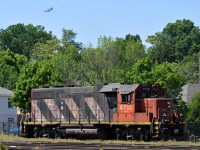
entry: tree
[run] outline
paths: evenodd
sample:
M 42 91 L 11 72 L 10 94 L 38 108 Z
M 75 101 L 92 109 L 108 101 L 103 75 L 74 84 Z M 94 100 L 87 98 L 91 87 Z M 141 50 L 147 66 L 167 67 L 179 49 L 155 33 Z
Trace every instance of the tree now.
M 53 65 L 52 61 L 46 60 L 46 59 L 39 62 L 30 62 L 23 68 L 21 73 L 17 81 L 16 86 L 13 93 L 14 93 L 12 98 L 11 99 L 12 104 L 19 107 L 23 110 L 30 110 L 30 106 L 31 91 L 33 88 L 37 88 L 41 86 L 46 87 L 51 86 L 53 81 L 52 80 L 52 75 L 54 71 Z
M 74 45 L 76 48 L 81 49 L 82 49 L 82 43 L 76 42 L 75 40 L 77 33 L 72 30 L 68 30 L 64 29 L 62 31 L 62 37 L 61 41 L 64 46 L 66 47 L 70 45 Z
M 81 60 L 79 63 L 80 68 L 79 66 L 80 81 L 85 85 L 93 85 L 99 83 L 106 83 L 115 81 L 116 74 L 115 73 L 114 66 L 117 66 L 118 62 L 119 62 L 117 49 L 115 48 L 113 44 L 114 42 L 112 38 L 104 36 L 105 37 L 100 37 L 98 40 L 98 47 L 96 48 L 88 47 L 81 51 Z
M 199 63 L 200 53 L 194 53 L 194 54 L 186 56 L 180 64 L 179 73 L 183 75 L 184 76 L 187 83 L 199 83 Z
M 124 82 L 124 83 L 128 82 L 127 74 L 133 69 L 132 68 L 138 60 L 139 60 L 146 57 L 145 47 L 142 43 L 139 35 L 135 35 L 127 34 L 124 39 L 117 38 L 115 44 L 116 42 L 117 47 L 119 47 L 119 52 L 120 58 L 119 62 L 120 62 L 118 70 L 118 78 L 117 78 L 120 82 Z
M 44 59 L 50 59 L 59 52 L 61 51 L 62 47 L 60 44 L 59 40 L 56 38 L 55 38 L 51 40 L 48 40 L 44 43 L 39 43 L 35 44 L 33 49 L 32 49 L 30 57 L 32 62 L 34 60 L 36 61 L 40 61 Z
M 137 33 L 135 36 L 130 34 L 127 34 L 125 37 L 124 41 L 127 43 L 128 42 L 142 42 L 140 37 Z
M 200 31 L 198 27 L 194 26 L 193 22 L 189 20 L 184 19 L 182 20 L 178 20 L 174 23 L 168 23 L 162 32 L 158 32 L 154 35 L 153 36 L 149 36 L 146 41 L 152 44 L 152 47 L 149 48 L 148 53 L 151 58 L 159 63 L 166 62 L 164 61 L 173 62 L 178 62 L 182 61 L 185 56 L 191 55 L 200 51 Z
M 20 23 L 18 24 L 9 26 L 8 28 L 0 30 L 0 48 L 1 50 L 5 50 L 9 49 L 13 52 L 18 54 L 22 54 L 26 56 L 28 58 L 30 58 L 30 53 L 33 47 L 36 43 L 43 43 L 48 40 L 51 40 L 53 37 L 51 32 L 46 32 L 42 26 L 34 26 L 31 24 L 25 25 Z
M 78 86 L 76 85 L 78 81 L 79 79 L 80 81 L 80 76 L 79 72 L 80 68 L 79 67 L 79 63 L 81 59 L 82 43 L 76 42 L 75 39 L 77 34 L 72 30 L 68 30 L 64 29 L 62 31 L 63 33 L 61 41 L 60 46 L 57 46 L 57 55 L 53 58 L 54 60 L 54 64 L 55 73 L 54 73 L 52 78 L 54 78 L 55 84 L 67 86 Z
M 200 105 L 200 93 L 195 94 L 192 98 L 191 103 L 188 105 L 189 111 L 188 111 L 186 120 L 190 122 L 200 122 L 200 113 L 199 109 Z
M 30 59 L 28 64 L 24 66 L 18 79 L 16 85 L 12 99 L 12 104 L 21 108 L 24 110 L 30 110 L 30 103 L 31 89 L 40 87 L 41 86 L 47 87 L 50 86 L 75 86 L 79 74 L 76 71 L 78 70 L 77 66 L 80 59 L 79 49 L 78 49 L 73 45 L 68 45 L 66 49 L 64 51 L 60 51 L 60 49 L 64 49 L 65 48 L 61 47 L 57 39 L 52 39 L 54 40 L 50 40 L 45 43 L 36 44 L 32 52 L 31 59 Z
M 154 81 L 166 90 L 166 93 L 169 97 L 176 98 L 177 96 L 180 92 L 182 90 L 181 87 L 186 84 L 185 78 L 184 75 L 180 74 L 179 72 L 180 64 L 176 63 L 170 63 L 166 62 L 155 66 L 152 71 Z
M 24 68 L 17 81 L 15 90 L 13 91 L 13 95 L 11 99 L 11 101 L 13 105 L 23 109 L 24 110 L 30 110 L 30 107 L 31 89 L 38 86 L 38 85 L 34 76 L 34 75 L 37 71 L 38 67 L 38 64 L 36 63 L 30 63 L 24 67 Z
M 98 46 L 97 48 L 93 48 L 91 47 L 87 48 L 81 52 L 82 59 L 81 62 L 81 72 L 80 74 L 83 80 L 87 84 L 105 83 L 114 82 L 126 82 L 126 75 L 131 69 L 134 64 L 141 58 L 146 57 L 145 49 L 144 45 L 142 45 L 139 35 L 134 36 L 130 34 L 129 34 L 123 39 L 124 38 L 120 38 L 112 39 L 111 37 L 101 36 L 98 40 Z
M 145 58 L 138 60 L 132 68 L 132 70 L 127 74 L 128 82 L 133 83 L 152 83 L 154 82 L 152 76 L 152 68 L 156 67 L 155 66 L 151 60 L 147 57 L 148 58 Z
M 161 64 L 154 64 L 153 61 L 148 58 L 146 58 L 139 60 L 133 67 L 133 68 L 131 72 L 130 71 L 127 77 L 128 78 L 130 83 L 144 83 L 142 84 L 154 83 L 158 84 L 166 90 L 166 96 L 176 98 L 176 97 L 180 91 L 182 86 L 185 84 L 185 78 L 178 72 L 179 66 L 179 64 L 175 63 L 170 63 L 166 62 Z
M 106 62 L 104 61 L 105 59 L 105 54 L 103 50 L 99 49 L 91 48 L 86 48 L 81 54 L 80 71 L 80 76 L 82 84 L 87 85 L 93 85 L 99 83 L 105 83 L 105 77 L 103 72 L 105 65 Z
M 21 69 L 23 66 L 23 65 L 27 63 L 27 60 L 25 56 L 17 54 L 14 54 L 12 51 L 8 50 L 6 51 L 0 51 L 0 82 L 0 86 L 7 88 L 11 90 L 13 90 L 15 87 L 17 79 L 20 73 Z
M 146 57 L 145 47 L 142 43 L 140 38 L 139 35 L 133 35 L 129 34 L 124 37 L 126 38 L 120 38 L 118 37 L 113 40 L 111 37 L 100 37 L 98 40 L 98 48 L 100 48 L 104 50 L 107 57 L 107 64 L 110 64 L 108 68 L 112 68 L 112 71 L 110 71 L 114 74 L 108 76 L 112 77 L 112 80 L 108 80 L 108 81 L 123 82 L 128 82 L 127 75 L 131 70 L 135 63 L 140 59 Z
M 54 82 L 55 83 L 51 83 L 55 85 L 66 86 L 78 86 L 76 85 L 78 81 L 79 80 L 81 75 L 79 74 L 80 70 L 79 63 L 81 59 L 81 55 L 78 48 L 77 49 L 74 45 L 70 45 L 65 50 L 64 49 L 65 53 L 58 53 L 52 58 L 54 71 L 52 75 L 53 75 L 52 78 Z

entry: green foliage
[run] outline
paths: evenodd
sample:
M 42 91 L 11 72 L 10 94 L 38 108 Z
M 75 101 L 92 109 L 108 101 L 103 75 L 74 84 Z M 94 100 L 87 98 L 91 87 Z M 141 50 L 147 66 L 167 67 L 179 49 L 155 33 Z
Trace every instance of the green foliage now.
M 139 35 L 133 35 L 129 34 L 122 38 L 118 37 L 114 38 L 103 36 L 98 39 L 98 44 L 97 48 L 90 47 L 83 48 L 82 43 L 76 42 L 75 39 L 77 34 L 72 30 L 63 29 L 62 39 L 60 40 L 52 36 L 51 32 L 46 32 L 42 26 L 38 26 L 19 24 L 10 26 L 6 29 L 0 31 L 0 82 L 1 86 L 7 87 L 11 90 L 15 88 L 12 103 L 24 109 L 30 109 L 30 93 L 32 88 L 36 88 L 40 86 L 77 86 L 78 84 L 85 85 L 93 85 L 99 83 L 121 82 L 126 83 L 157 83 L 166 90 L 167 96 L 175 98 L 178 94 L 184 84 L 189 82 L 194 83 L 198 81 L 198 62 L 200 47 L 200 39 L 199 28 L 194 26 L 193 22 L 189 20 L 178 20 L 174 23 L 168 23 L 162 32 L 158 32 L 154 35 L 148 37 L 147 41 L 152 44 L 146 54 L 146 49 L 141 40 Z M 11 51 L 5 51 L 8 47 Z
M 93 85 L 97 83 L 105 83 L 108 77 L 108 70 L 109 64 L 107 63 L 107 59 L 106 52 L 99 48 L 97 49 L 91 48 L 89 48 L 82 52 L 82 59 L 80 65 L 80 73 L 83 84 L 89 85 Z
M 98 40 L 98 48 L 94 48 L 90 47 L 85 49 L 81 52 L 81 60 L 79 64 L 79 71 L 81 82 L 82 84 L 87 85 L 93 85 L 99 83 L 107 83 L 116 81 L 116 74 L 119 61 L 119 55 L 117 47 L 115 47 L 113 39 L 109 36 L 108 38 L 104 36 L 105 37 L 100 37 Z
M 184 20 L 178 20 L 174 23 L 168 23 L 162 32 L 158 32 L 154 35 L 153 36 L 149 36 L 147 40 L 146 41 L 151 43 L 152 47 L 148 50 L 149 55 L 153 60 L 158 62 L 161 63 L 166 61 L 171 62 L 173 62 L 182 61 L 185 56 L 191 55 L 194 53 L 198 53 L 200 50 L 200 31 L 198 27 L 194 26 L 194 24 L 192 21 L 183 19 Z
M 187 114 L 187 116 L 186 120 L 189 122 L 200 122 L 200 109 L 199 111 L 200 105 L 200 93 L 197 93 L 192 97 L 191 102 L 188 106 L 189 110 Z
M 49 40 L 53 38 L 52 34 L 51 32 L 47 33 L 48 32 L 44 31 L 44 27 L 40 26 L 34 26 L 31 24 L 25 25 L 20 23 L 18 24 L 9 26 L 9 27 L 4 30 L 5 29 L 1 29 L 0 32 L 0 48 L 1 50 L 5 50 L 9 49 L 13 52 L 18 54 L 22 54 L 26 56 L 28 58 L 30 58 L 30 53 L 33 47 L 36 43 L 43 43 L 47 40 Z
M 184 57 L 184 58 L 180 65 L 179 72 L 181 74 L 184 76 L 188 84 L 189 83 L 198 83 L 199 79 L 199 63 L 200 53 L 194 53 L 194 54 Z
M 168 63 L 166 62 L 156 66 L 153 70 L 153 76 L 155 83 L 157 83 L 166 90 L 167 95 L 175 98 L 181 90 L 181 87 L 185 84 L 185 80 L 184 76 L 181 75 L 178 71 L 180 64 L 174 63 Z
M 69 30 L 63 29 L 62 32 L 63 32 L 62 37 L 62 41 L 61 39 L 62 44 L 66 47 L 70 45 L 74 45 L 76 48 L 81 49 L 82 49 L 82 43 L 76 42 L 75 40 L 77 33 L 76 34 L 73 30 Z
M 30 110 L 30 106 L 31 90 L 32 88 L 37 87 L 39 86 L 36 81 L 36 77 L 35 79 L 34 75 L 37 71 L 38 67 L 38 63 L 29 63 L 23 70 L 18 79 L 16 86 L 16 88 L 13 93 L 15 93 L 14 94 L 11 100 L 14 105 L 19 107 L 25 110 Z
M 23 109 L 24 110 L 30 110 L 30 106 L 31 90 L 32 88 L 36 88 L 40 86 L 50 86 L 52 81 L 52 78 L 51 78 L 54 71 L 54 69 L 52 65 L 52 61 L 44 60 L 40 61 L 42 62 L 32 62 L 26 65 L 22 71 L 18 79 L 15 90 L 14 89 L 14 94 L 11 100 L 14 105 L 19 107 Z
M 57 39 L 55 43 L 54 41 L 54 46 L 48 48 L 54 50 L 54 56 L 52 59 L 53 62 L 52 63 L 54 70 L 53 74 L 52 75 L 52 84 L 58 86 L 76 86 L 76 85 L 80 79 L 79 68 L 80 64 L 79 63 L 81 59 L 81 57 L 82 43 L 75 42 L 76 34 L 73 30 L 69 30 L 63 29 L 63 35 L 61 41 L 61 45 Z M 49 45 L 48 43 L 47 47 Z
M 166 95 L 172 97 L 176 97 L 180 91 L 182 86 L 183 86 L 185 81 L 183 76 L 178 72 L 179 66 L 179 64 L 174 63 L 170 63 L 166 62 L 161 64 L 154 64 L 153 61 L 148 58 L 144 58 L 144 59 L 139 60 L 133 67 L 132 71 L 128 74 L 129 82 L 134 83 L 141 83 L 145 84 L 152 83 L 156 83 L 158 84 L 166 90 Z
M 20 73 L 20 71 L 23 66 L 23 65 L 27 63 L 27 60 L 25 56 L 17 54 L 14 54 L 12 51 L 8 50 L 6 51 L 0 51 L 0 82 L 0 86 L 5 87 L 11 90 L 13 90 L 15 87 L 18 76 Z
M 82 57 L 80 69 L 80 73 L 81 77 L 84 82 L 84 84 L 91 85 L 98 83 L 122 82 L 127 82 L 127 80 L 126 76 L 136 62 L 141 58 L 142 58 L 146 57 L 145 48 L 143 44 L 141 42 L 139 35 L 134 36 L 129 34 L 123 39 L 124 38 L 119 38 L 113 39 L 110 37 L 103 36 L 98 39 L 98 47 L 96 48 L 86 48 L 81 54 Z
M 136 63 L 135 64 L 132 69 L 127 75 L 127 79 L 128 77 L 129 79 L 128 81 L 131 83 L 151 83 L 153 82 L 152 77 L 152 69 L 154 66 L 153 62 L 148 58 L 143 58 L 145 59 L 141 59 Z
M 48 40 L 44 43 L 38 43 L 34 45 L 34 47 L 31 52 L 31 60 L 33 60 L 40 61 L 44 59 L 50 59 L 56 55 L 56 53 L 60 51 L 61 48 L 59 40 L 56 38 L 55 38 L 51 40 Z
M 16 87 L 14 91 L 14 95 L 12 98 L 12 103 L 16 106 L 18 106 L 24 110 L 30 110 L 30 96 L 32 88 L 36 88 L 40 86 L 46 86 L 44 87 L 53 86 L 75 86 L 78 79 L 79 79 L 78 68 L 79 62 L 81 58 L 80 55 L 80 49 L 76 47 L 76 42 L 74 43 L 68 39 L 65 45 L 61 45 L 57 38 L 53 38 L 55 39 L 45 41 L 44 43 L 36 43 L 33 48 L 31 52 L 31 58 L 28 63 L 24 68 L 21 73 L 17 81 Z M 75 34 L 69 33 L 73 35 L 73 36 L 69 38 L 73 39 Z
M 52 63 L 54 70 L 53 74 L 52 75 L 52 79 L 53 79 L 52 83 L 53 85 L 62 86 L 76 86 L 78 80 L 80 80 L 79 67 L 80 64 L 79 63 L 81 58 L 81 54 L 79 53 L 79 49 L 77 49 L 74 45 L 70 45 L 63 51 L 65 51 L 64 55 L 63 53 L 59 53 L 52 58 Z
M 125 40 L 123 40 L 127 43 L 128 42 L 134 42 L 132 41 L 137 42 L 142 42 L 139 35 L 138 34 L 134 35 L 136 36 L 129 34 L 125 36 Z

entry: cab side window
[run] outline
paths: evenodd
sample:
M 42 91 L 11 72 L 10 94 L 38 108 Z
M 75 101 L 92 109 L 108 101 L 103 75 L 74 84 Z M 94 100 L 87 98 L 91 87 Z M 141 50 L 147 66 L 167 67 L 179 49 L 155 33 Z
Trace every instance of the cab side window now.
M 122 103 L 130 103 L 130 94 L 122 94 Z

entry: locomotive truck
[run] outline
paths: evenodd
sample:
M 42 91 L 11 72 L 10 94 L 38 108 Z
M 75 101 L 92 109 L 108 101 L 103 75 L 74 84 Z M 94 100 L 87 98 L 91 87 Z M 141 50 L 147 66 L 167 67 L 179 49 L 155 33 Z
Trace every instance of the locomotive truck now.
M 177 112 L 175 108 L 174 99 L 164 97 L 164 91 L 158 84 L 131 84 L 111 83 L 106 85 L 102 84 L 98 84 L 93 86 L 73 87 L 53 87 L 32 89 L 31 94 L 31 103 L 30 118 L 23 122 L 23 127 L 25 136 L 30 137 L 54 137 L 52 138 L 61 137 L 66 138 L 72 136 L 83 136 L 85 135 L 89 137 L 95 135 L 102 139 L 107 139 L 111 138 L 120 139 L 137 139 L 141 140 L 160 139 L 164 138 L 170 135 L 170 137 L 177 137 L 183 134 L 184 123 L 181 120 L 181 116 L 180 112 Z

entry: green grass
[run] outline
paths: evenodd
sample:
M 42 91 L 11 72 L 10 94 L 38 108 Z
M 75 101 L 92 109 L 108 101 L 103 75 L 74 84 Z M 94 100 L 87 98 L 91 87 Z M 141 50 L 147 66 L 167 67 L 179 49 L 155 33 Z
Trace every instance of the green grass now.
M 195 146 L 200 146 L 200 142 L 192 143 L 193 142 L 183 141 L 153 141 L 149 142 L 139 141 L 131 141 L 113 140 L 86 140 L 68 139 L 57 139 L 39 138 L 29 138 L 19 137 L 11 135 L 6 135 L 0 134 L 0 142 L 38 142 L 47 143 L 45 142 L 52 143 L 67 142 L 71 142 L 88 143 L 93 143 L 110 144 L 129 144 L 134 145 L 141 144 L 148 144 L 158 146 L 163 145 L 161 146 L 168 145 L 175 145 L 188 146 L 190 145 Z

